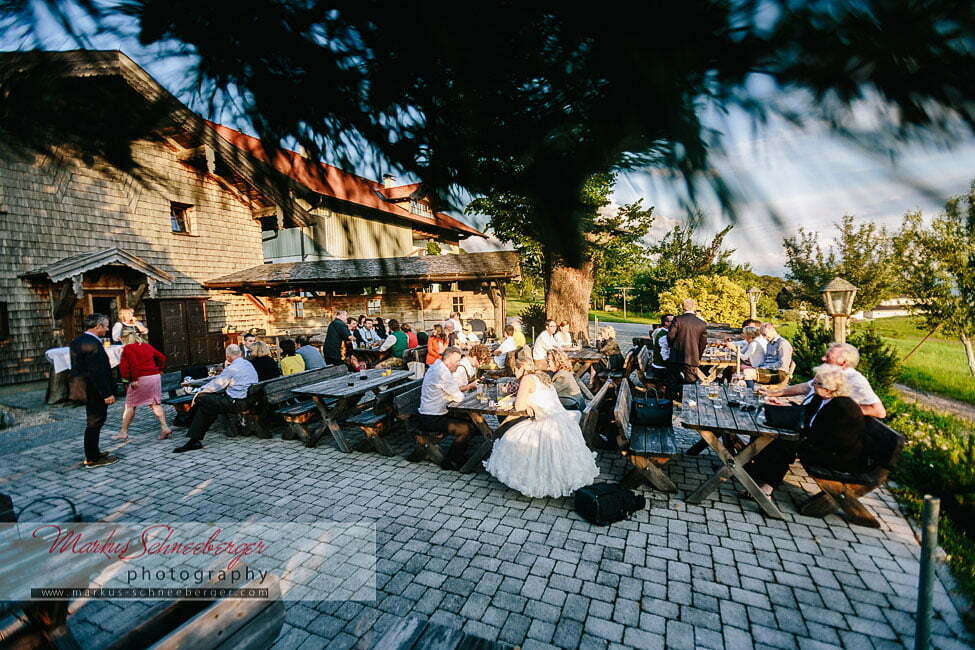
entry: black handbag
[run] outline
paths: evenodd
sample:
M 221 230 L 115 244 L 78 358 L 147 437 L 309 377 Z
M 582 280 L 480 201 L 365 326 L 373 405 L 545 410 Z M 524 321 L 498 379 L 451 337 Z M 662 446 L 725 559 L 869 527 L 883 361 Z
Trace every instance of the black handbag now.
M 629 518 L 633 513 L 646 508 L 646 499 L 630 490 L 613 483 L 598 483 L 578 489 L 574 496 L 574 507 L 576 512 L 589 523 L 599 526 L 603 526 Z
M 655 388 L 649 386 L 648 390 L 653 392 L 654 398 L 634 399 L 631 415 L 631 424 L 656 427 L 661 426 L 668 426 L 672 424 L 673 401 L 660 398 Z

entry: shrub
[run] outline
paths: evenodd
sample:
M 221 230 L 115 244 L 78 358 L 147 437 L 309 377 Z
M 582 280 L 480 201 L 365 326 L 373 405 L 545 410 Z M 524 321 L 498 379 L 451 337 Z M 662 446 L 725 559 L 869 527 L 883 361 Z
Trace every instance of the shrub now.
M 670 290 L 659 294 L 660 313 L 683 313 L 682 301 L 687 298 L 696 299 L 699 316 L 710 323 L 726 323 L 738 325 L 749 316 L 749 305 L 744 289 L 729 278 L 718 275 L 704 275 L 680 280 Z
M 794 346 L 793 359 L 796 364 L 793 382 L 804 381 L 812 378 L 812 369 L 822 363 L 821 359 L 826 349 L 833 338 L 831 329 L 815 319 L 803 319 L 796 328 L 796 332 L 790 342 Z
M 533 303 L 520 312 L 519 316 L 522 321 L 522 331 L 528 336 L 534 331 L 536 336 L 544 331 L 547 318 L 544 305 L 537 303 Z

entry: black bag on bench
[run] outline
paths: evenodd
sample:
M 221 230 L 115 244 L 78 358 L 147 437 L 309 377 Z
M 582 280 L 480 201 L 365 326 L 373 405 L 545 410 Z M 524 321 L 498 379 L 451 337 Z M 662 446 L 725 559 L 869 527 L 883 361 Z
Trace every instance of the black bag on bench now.
M 630 490 L 613 483 L 599 483 L 581 488 L 575 492 L 574 499 L 575 511 L 582 517 L 594 525 L 603 526 L 629 518 L 633 513 L 646 507 L 646 498 Z
M 660 398 L 655 388 L 650 387 L 649 390 L 653 392 L 654 398 L 648 397 L 644 399 L 634 399 L 631 415 L 631 423 L 637 425 L 655 427 L 672 425 L 673 401 Z

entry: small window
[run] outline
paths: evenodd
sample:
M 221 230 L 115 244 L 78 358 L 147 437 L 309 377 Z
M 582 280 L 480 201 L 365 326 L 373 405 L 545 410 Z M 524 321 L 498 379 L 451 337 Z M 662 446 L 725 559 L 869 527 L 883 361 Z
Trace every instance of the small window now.
M 0 340 L 5 340 L 10 338 L 10 326 L 8 306 L 8 302 L 0 302 Z
M 457 312 L 464 313 L 464 296 L 453 296 L 452 299 L 452 311 Z
M 188 234 L 192 233 L 191 213 L 192 205 L 175 202 L 170 202 L 171 222 L 171 228 L 173 233 Z
M 304 301 L 294 301 L 294 313 L 295 317 L 300 319 L 305 317 L 304 308 Z
M 381 299 L 377 298 L 367 300 L 367 315 L 377 315 L 381 314 Z
M 439 293 L 441 290 L 441 285 L 438 283 L 434 283 L 425 285 L 423 289 L 424 293 Z

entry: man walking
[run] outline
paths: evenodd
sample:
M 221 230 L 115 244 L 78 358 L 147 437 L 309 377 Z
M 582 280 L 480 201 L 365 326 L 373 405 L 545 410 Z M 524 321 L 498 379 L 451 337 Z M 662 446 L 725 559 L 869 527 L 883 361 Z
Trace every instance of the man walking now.
M 343 310 L 337 312 L 327 328 L 326 335 L 323 347 L 323 355 L 326 362 L 331 365 L 340 365 L 343 361 L 342 347 L 348 342 L 354 345 L 355 341 L 346 322 L 348 317 L 347 311 Z
M 83 466 L 87 468 L 103 467 L 120 461 L 118 457 L 101 453 L 99 443 L 100 433 L 106 419 L 108 406 L 115 402 L 114 392 L 115 386 L 108 357 L 104 349 L 102 338 L 109 332 L 109 320 L 106 315 L 94 313 L 86 317 L 84 321 L 85 331 L 70 343 L 72 396 L 84 395 L 86 406 L 86 427 L 84 435 L 85 460 Z
M 258 382 L 257 373 L 252 363 L 243 358 L 240 346 L 233 344 L 225 348 L 225 357 L 228 364 L 221 373 L 208 383 L 194 396 L 191 406 L 195 411 L 188 433 L 190 439 L 185 445 L 173 449 L 175 454 L 204 448 L 201 441 L 218 416 L 223 413 L 231 413 L 233 418 L 239 416 L 241 404 L 246 397 L 250 386 Z
M 696 300 L 689 298 L 683 301 L 684 313 L 674 319 L 667 334 L 667 339 L 670 351 L 668 366 L 670 378 L 669 386 L 670 398 L 678 400 L 682 399 L 682 385 L 686 383 L 696 383 L 698 379 L 698 369 L 702 355 L 707 345 L 707 323 L 696 315 Z

